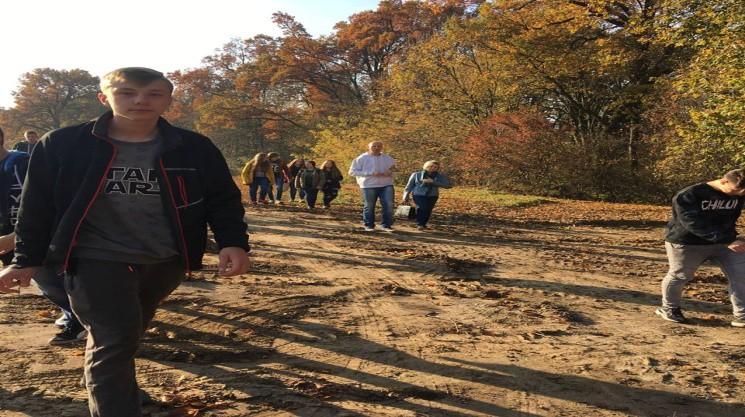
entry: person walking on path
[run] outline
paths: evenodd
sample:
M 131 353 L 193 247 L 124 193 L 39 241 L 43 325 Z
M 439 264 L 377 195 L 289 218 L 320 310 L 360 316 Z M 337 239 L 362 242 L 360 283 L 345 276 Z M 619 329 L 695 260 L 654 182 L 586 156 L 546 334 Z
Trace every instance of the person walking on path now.
M 661 284 L 662 296 L 662 305 L 654 312 L 666 320 L 683 324 L 687 321 L 681 310 L 682 293 L 685 285 L 693 279 L 696 271 L 702 263 L 708 260 L 717 264 L 728 279 L 730 296 L 734 318 L 730 325 L 737 327 L 745 327 L 745 241 L 737 238 L 736 224 L 745 202 L 745 169 L 736 169 L 726 173 L 722 178 L 690 186 L 679 191 L 672 199 L 672 217 L 666 228 L 665 244 L 669 265 L 669 269 Z
M 247 234 L 241 195 L 218 148 L 205 136 L 172 126 L 161 116 L 171 103 L 173 84 L 160 72 L 145 68 L 130 67 L 113 71 L 102 77 L 98 99 L 111 110 L 93 121 L 48 132 L 34 150 L 23 191 L 17 226 L 14 264 L 0 272 L 0 293 L 13 293 L 15 287 L 27 287 L 42 265 L 62 271 L 72 310 L 88 332 L 84 369 L 90 415 L 94 417 L 141 417 L 143 393 L 138 387 L 135 375 L 135 356 L 143 334 L 161 302 L 177 288 L 189 271 L 201 268 L 209 224 L 219 248 L 219 274 L 233 276 L 246 272 L 249 266 Z
M 341 187 L 341 181 L 343 180 L 343 176 L 333 160 L 325 160 L 321 166 L 321 170 L 324 175 L 324 183 L 322 187 L 323 195 L 323 205 L 324 209 L 329 209 L 331 201 L 337 198 Z
M 394 196 L 393 173 L 396 169 L 396 160 L 383 153 L 384 144 L 378 140 L 368 143 L 368 151 L 360 155 L 351 162 L 348 174 L 354 176 L 360 188 L 364 204 L 363 209 L 364 231 L 374 231 L 375 225 L 375 203 L 380 200 L 382 215 L 382 231 L 392 232 Z
M 299 172 L 296 178 L 296 187 L 304 191 L 307 207 L 310 211 L 314 211 L 319 190 L 320 190 L 325 182 L 324 173 L 316 167 L 315 161 L 309 160 L 305 162 L 305 168 Z
M 296 158 L 291 161 L 287 166 L 288 170 L 290 193 L 290 199 L 292 203 L 294 203 L 297 195 L 301 201 L 304 200 L 305 196 L 303 189 L 298 189 L 295 184 L 298 173 L 305 167 L 305 162 L 303 158 Z
M 14 232 L 20 207 L 22 187 L 25 179 L 29 161 L 29 154 L 23 151 L 13 150 L 7 151 L 4 146 L 4 134 L 0 128 L 0 258 L 5 266 L 11 265 L 14 255 L 16 233 Z M 61 310 L 62 315 L 54 324 L 62 329 L 49 340 L 49 345 L 63 346 L 84 340 L 87 334 L 82 325 L 72 313 L 67 293 L 64 288 L 62 276 L 47 268 L 40 268 L 38 272 L 33 278 L 43 295 Z M 27 131 L 26 136 L 32 139 L 34 146 L 36 143 L 35 132 Z
M 24 140 L 18 142 L 14 145 L 13 150 L 24 152 L 30 155 L 38 142 L 39 138 L 38 133 L 33 130 L 28 130 L 24 132 Z
M 241 173 L 242 184 L 249 186 L 249 199 L 251 204 L 256 204 L 260 201 L 266 204 L 266 198 L 271 192 L 271 188 L 275 181 L 274 173 L 271 168 L 271 164 L 266 153 L 257 153 L 254 157 L 246 163 Z M 257 202 L 257 192 L 260 194 Z
M 451 184 L 446 175 L 440 172 L 440 163 L 435 160 L 431 160 L 424 163 L 423 170 L 412 173 L 404 190 L 403 197 L 403 203 L 407 205 L 412 196 L 417 209 L 416 214 L 417 228 L 421 230 L 426 229 L 433 210 L 438 200 L 440 188 L 451 188 Z
M 285 163 L 277 152 L 269 152 L 268 157 L 271 167 L 272 173 L 275 179 L 273 183 L 274 189 L 274 193 L 270 193 L 271 200 L 276 204 L 282 204 L 282 198 L 284 187 L 289 181 L 289 172 Z

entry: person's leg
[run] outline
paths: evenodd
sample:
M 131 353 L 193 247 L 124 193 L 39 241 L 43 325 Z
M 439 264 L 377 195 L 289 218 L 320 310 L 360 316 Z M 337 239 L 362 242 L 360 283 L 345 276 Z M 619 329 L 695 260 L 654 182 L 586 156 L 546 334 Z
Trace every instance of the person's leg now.
M 733 309 L 733 314 L 736 319 L 745 320 L 745 254 L 736 253 L 727 248 L 722 248 L 721 253 L 713 259 L 719 265 L 729 282 L 729 287 L 730 299 Z
M 140 279 L 139 290 L 140 301 L 142 308 L 142 313 L 143 331 L 146 330 L 155 314 L 155 312 L 160 303 L 178 287 L 185 277 L 185 268 L 181 259 L 176 259 L 172 261 L 148 265 L 138 265 L 133 267 L 138 271 Z
M 258 182 L 255 178 L 249 186 L 249 198 L 251 203 L 257 203 L 257 194 L 259 186 Z
M 662 294 L 662 306 L 667 309 L 680 308 L 681 304 L 683 289 L 686 283 L 693 279 L 695 272 L 702 263 L 715 253 L 710 246 L 715 245 L 688 245 L 672 244 L 669 242 L 665 242 L 666 249 L 669 265 L 669 269 L 661 284 Z
M 361 191 L 363 199 L 363 220 L 365 227 L 370 228 L 375 228 L 375 204 L 377 199 L 378 193 L 378 188 L 362 188 Z
M 271 189 L 270 184 L 268 178 L 264 177 L 260 177 L 260 178 L 254 180 L 256 181 L 258 180 L 260 191 L 260 196 L 259 200 L 264 201 L 266 200 L 267 195 L 271 192 L 270 187 Z
M 294 202 L 296 197 L 297 191 L 297 189 L 294 183 L 294 179 L 289 182 L 289 188 L 290 198 L 291 202 Z
M 315 208 L 315 204 L 317 199 L 318 193 L 319 190 L 315 188 L 308 188 L 310 189 L 306 189 L 306 202 L 309 208 Z
M 429 218 L 431 212 L 430 201 L 427 197 L 423 196 L 419 196 L 413 195 L 412 197 L 414 202 L 416 205 L 416 217 L 417 225 L 422 227 L 426 227 L 427 222 Z
M 88 332 L 88 337 L 85 355 L 85 378 L 88 392 L 91 417 L 141 417 L 140 395 L 135 377 L 135 364 L 134 359 L 143 330 L 143 319 L 139 296 L 138 274 L 134 268 L 124 263 L 79 259 L 74 273 L 66 274 L 65 281 L 72 309 Z
M 391 184 L 391 186 L 383 187 L 380 190 L 379 196 L 381 205 L 382 217 L 382 225 L 385 229 L 387 227 L 389 228 L 393 226 L 394 196 L 394 188 Z
M 66 322 L 66 326 L 72 325 L 77 327 L 81 326 L 72 312 L 67 292 L 65 290 L 63 275 L 59 275 L 51 269 L 45 267 L 39 270 L 41 271 L 33 278 L 43 295 L 47 298 L 61 310 Z
M 284 183 L 284 179 L 282 178 L 277 178 L 275 182 L 276 188 L 275 202 L 276 201 L 281 201 L 283 192 Z

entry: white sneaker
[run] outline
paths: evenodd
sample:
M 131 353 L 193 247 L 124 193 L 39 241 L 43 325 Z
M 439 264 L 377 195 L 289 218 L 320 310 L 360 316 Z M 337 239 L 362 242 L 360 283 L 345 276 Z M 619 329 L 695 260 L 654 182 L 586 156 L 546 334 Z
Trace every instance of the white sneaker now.
M 392 233 L 390 232 L 394 232 L 394 230 L 392 228 L 388 227 L 384 227 L 383 226 L 382 231 Z
M 371 227 L 365 226 L 364 229 L 365 232 L 373 232 L 375 229 Z

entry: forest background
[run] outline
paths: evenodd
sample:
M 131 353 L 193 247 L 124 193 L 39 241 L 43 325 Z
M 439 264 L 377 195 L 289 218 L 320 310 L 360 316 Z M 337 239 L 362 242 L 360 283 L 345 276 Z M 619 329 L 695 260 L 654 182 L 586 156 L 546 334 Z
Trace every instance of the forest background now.
M 177 86 L 168 119 L 175 124 L 210 136 L 222 150 L 235 171 L 258 151 L 277 151 L 288 159 L 296 156 L 335 160 L 343 168 L 373 140 L 385 141 L 386 151 L 398 159 L 402 178 L 429 159 L 438 159 L 456 183 L 519 193 L 612 201 L 663 202 L 680 186 L 719 176 L 725 171 L 745 164 L 745 2 L 732 0 L 430 0 L 415 1 L 383 0 L 375 10 L 360 12 L 337 24 L 329 36 L 311 36 L 300 21 L 280 11 L 272 16 L 282 35 L 232 39 L 196 67 L 168 74 Z M 6 142 L 20 138 L 25 128 L 46 131 L 88 120 L 102 112 L 96 97 L 99 79 L 83 69 L 60 70 L 40 67 L 20 77 L 12 108 L 0 108 L 0 124 L 6 132 Z

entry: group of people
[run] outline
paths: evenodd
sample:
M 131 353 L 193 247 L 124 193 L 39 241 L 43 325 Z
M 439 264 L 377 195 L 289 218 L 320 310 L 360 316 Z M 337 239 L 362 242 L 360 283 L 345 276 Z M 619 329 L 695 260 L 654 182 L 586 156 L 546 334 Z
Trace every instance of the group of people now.
M 91 417 L 139 417 L 147 394 L 138 388 L 135 376 L 135 356 L 143 334 L 161 301 L 174 291 L 189 272 L 201 268 L 209 225 L 219 248 L 219 274 L 227 277 L 245 273 L 250 267 L 248 238 L 241 195 L 219 150 L 206 136 L 173 126 L 161 117 L 171 103 L 173 85 L 162 73 L 148 68 L 131 67 L 115 70 L 102 77 L 98 98 L 109 110 L 94 121 L 51 131 L 40 142 L 35 132 L 27 131 L 17 150 L 6 151 L 2 129 L 0 135 L 0 258 L 6 266 L 0 273 L 0 293 L 16 293 L 33 279 L 47 298 L 62 310 L 57 324 L 63 328 L 49 343 L 58 344 L 86 339 L 84 374 Z M 705 260 L 717 261 L 729 280 L 735 327 L 745 327 L 745 239 L 738 238 L 735 227 L 745 201 L 745 169 L 728 171 L 722 178 L 687 187 L 673 197 L 673 214 L 667 228 L 666 246 L 670 269 L 662 284 L 662 306 L 655 312 L 667 321 L 687 322 L 681 308 L 682 289 Z M 301 199 L 313 210 L 319 192 L 323 192 L 323 206 L 328 208 L 339 192 L 343 176 L 333 160 L 316 167 L 315 161 L 299 159 L 286 163 L 274 152 L 257 154 L 242 170 L 242 182 L 249 187 L 250 203 L 281 203 L 285 184 L 289 185 L 290 200 Z M 351 163 L 347 174 L 356 178 L 364 204 L 362 216 L 364 231 L 375 231 L 375 206 L 380 201 L 383 231 L 393 232 L 394 181 L 397 161 L 383 152 L 383 142 L 375 141 Z M 409 175 L 401 200 L 404 205 L 413 202 L 417 209 L 417 228 L 426 229 L 441 188 L 452 187 L 439 162 L 431 160 Z
M 315 209 L 319 192 L 323 193 L 323 209 L 329 209 L 332 201 L 338 197 L 343 177 L 334 160 L 326 160 L 318 168 L 315 161 L 296 158 L 286 164 L 277 152 L 269 153 L 258 153 L 246 163 L 241 173 L 242 183 L 248 186 L 249 200 L 250 204 L 283 204 L 282 198 L 285 184 L 289 186 L 290 202 L 294 203 L 297 196 L 299 201 L 304 201 L 307 207 L 311 211 Z
M 257 154 L 245 164 L 241 174 L 242 183 L 248 186 L 249 202 L 253 204 L 282 204 L 284 185 L 289 184 L 290 190 L 290 201 L 295 202 L 296 196 L 307 205 L 309 210 L 313 210 L 316 204 L 318 193 L 323 192 L 323 209 L 329 209 L 332 201 L 338 197 L 343 177 L 341 172 L 334 160 L 325 160 L 318 169 L 315 161 L 296 158 L 286 164 L 277 152 Z M 396 169 L 396 160 L 383 152 L 384 144 L 378 140 L 368 144 L 368 150 L 360 155 L 351 162 L 348 173 L 355 178 L 361 190 L 363 202 L 363 222 L 365 231 L 375 231 L 375 206 L 379 200 L 382 213 L 381 225 L 383 231 L 391 232 L 394 220 L 394 173 Z M 433 210 L 439 197 L 439 189 L 453 186 L 447 176 L 440 171 L 441 165 L 437 160 L 431 160 L 424 163 L 422 170 L 411 173 L 403 192 L 401 203 L 405 205 L 415 204 L 417 228 L 421 230 L 426 229 Z

